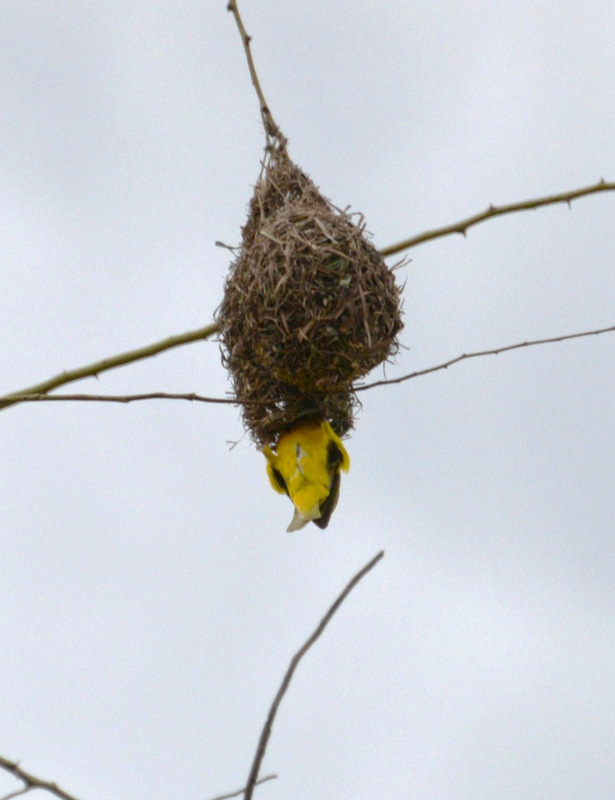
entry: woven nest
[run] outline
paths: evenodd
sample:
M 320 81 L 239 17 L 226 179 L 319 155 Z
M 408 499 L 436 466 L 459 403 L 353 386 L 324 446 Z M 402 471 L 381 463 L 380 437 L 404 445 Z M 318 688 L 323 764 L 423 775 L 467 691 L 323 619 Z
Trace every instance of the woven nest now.
M 290 159 L 282 143 L 268 151 L 249 209 L 238 256 L 231 266 L 222 303 L 217 313 L 224 363 L 232 375 L 235 397 L 242 406 L 244 423 L 259 446 L 277 441 L 278 434 L 301 418 L 328 418 L 340 436 L 351 427 L 357 402 L 351 384 L 398 351 L 397 334 L 401 330 L 400 293 L 393 275 L 374 246 L 366 238 L 363 223 L 356 225 L 351 216 L 335 207 L 319 193 L 312 181 Z

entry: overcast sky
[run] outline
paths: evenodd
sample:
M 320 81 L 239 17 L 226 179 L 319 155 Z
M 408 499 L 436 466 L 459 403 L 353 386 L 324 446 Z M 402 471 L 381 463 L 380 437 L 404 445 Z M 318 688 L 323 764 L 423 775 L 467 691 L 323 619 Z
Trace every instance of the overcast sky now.
M 278 717 L 263 768 L 280 776 L 256 791 L 263 800 L 411 800 L 611 800 L 615 794 L 615 356 L 614 334 L 471 360 L 430 376 L 364 393 L 356 429 L 346 443 L 353 463 L 329 529 L 285 533 L 293 509 L 269 488 L 263 456 L 250 444 L 235 407 L 164 401 L 121 405 L 64 403 L 24 404 L 0 416 L 0 753 L 85 800 L 206 799 L 244 785 L 265 715 L 288 662 L 349 578 L 382 548 L 387 556 L 357 588 L 300 666 Z M 230 254 L 214 242 L 237 243 L 264 146 L 259 114 L 237 30 L 223 0 L 163 2 L 2 0 L 0 9 L 0 392 L 14 391 L 75 367 L 208 324 L 220 300 Z M 615 178 L 615 4 L 610 0 L 434 2 L 319 0 L 308 2 L 240 1 L 267 100 L 290 141 L 290 154 L 336 204 L 363 212 L 377 247 L 502 204 Z M 615 324 L 615 195 L 601 194 L 566 205 L 491 220 L 468 233 L 416 247 L 398 279 L 405 282 L 403 348 L 388 377 L 438 364 L 461 353 Z M 204 341 L 75 385 L 70 390 L 106 393 L 169 391 L 223 396 L 229 387 L 216 343 Z M 0 794 L 18 787 L 9 776 L 0 774 Z

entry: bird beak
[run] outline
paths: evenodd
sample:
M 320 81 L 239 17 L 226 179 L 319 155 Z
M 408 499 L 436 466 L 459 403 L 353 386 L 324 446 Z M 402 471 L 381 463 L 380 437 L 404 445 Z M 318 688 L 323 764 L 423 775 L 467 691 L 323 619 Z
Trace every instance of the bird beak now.
M 299 511 L 299 510 L 295 508 L 294 515 L 289 525 L 286 530 L 289 532 L 291 532 L 299 530 L 306 526 L 309 520 L 304 517 Z

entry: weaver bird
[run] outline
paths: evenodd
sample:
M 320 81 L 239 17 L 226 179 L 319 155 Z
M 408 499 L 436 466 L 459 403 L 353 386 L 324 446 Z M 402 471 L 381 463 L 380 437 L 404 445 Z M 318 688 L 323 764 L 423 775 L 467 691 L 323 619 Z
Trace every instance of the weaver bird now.
M 267 471 L 272 488 L 279 493 L 288 495 L 295 506 L 294 516 L 287 530 L 292 531 L 301 529 L 310 521 L 322 529 L 326 528 L 338 501 L 340 484 L 340 470 L 347 472 L 350 466 L 349 456 L 340 438 L 334 431 L 328 421 L 299 424 L 279 436 L 274 452 L 268 445 L 262 449 L 267 461 Z

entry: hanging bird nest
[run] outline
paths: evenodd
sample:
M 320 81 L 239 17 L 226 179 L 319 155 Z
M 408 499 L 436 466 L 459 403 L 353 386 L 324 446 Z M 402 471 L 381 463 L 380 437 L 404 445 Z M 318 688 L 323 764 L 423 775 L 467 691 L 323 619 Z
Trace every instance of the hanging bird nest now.
M 282 136 L 268 148 L 242 233 L 242 243 L 227 279 L 223 301 L 217 313 L 224 363 L 232 375 L 235 397 L 242 406 L 244 423 L 259 446 L 275 442 L 280 432 L 306 417 L 327 418 L 341 436 L 351 427 L 357 403 L 351 384 L 398 351 L 397 335 L 402 328 L 399 290 L 393 274 L 367 237 L 361 217 L 358 225 L 350 214 L 337 208 L 321 195 L 312 181 L 289 157 Z

